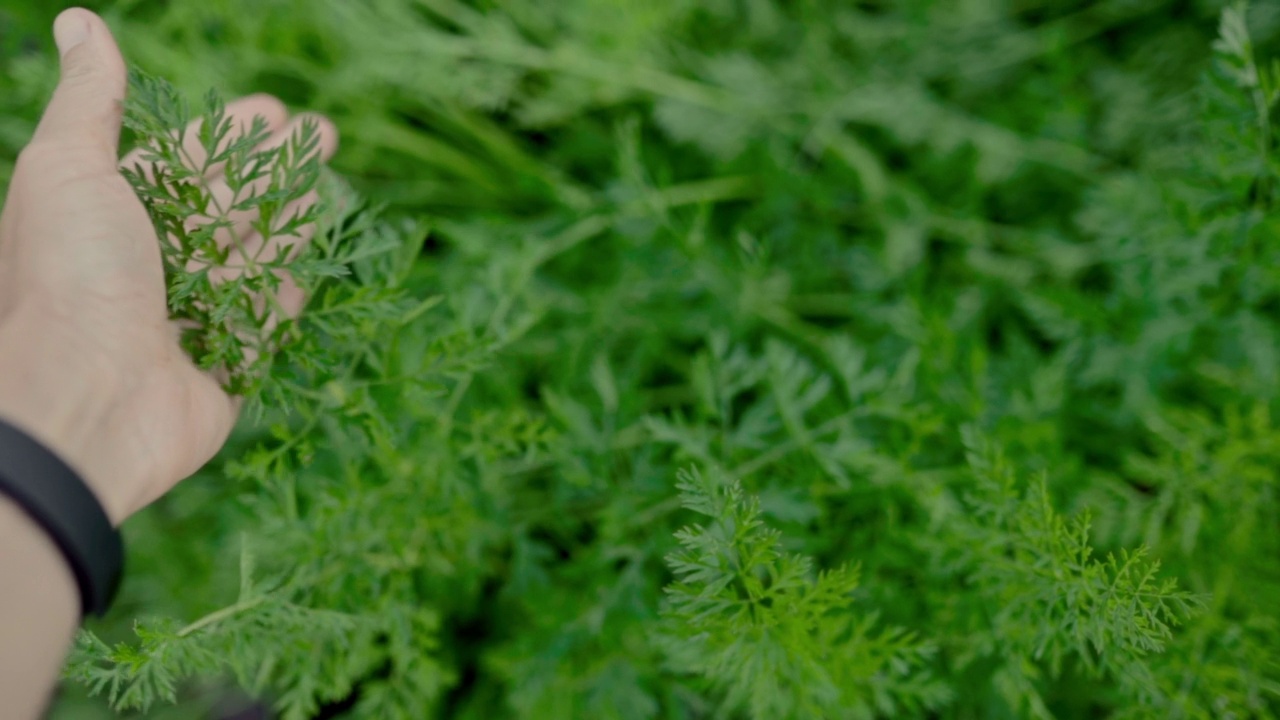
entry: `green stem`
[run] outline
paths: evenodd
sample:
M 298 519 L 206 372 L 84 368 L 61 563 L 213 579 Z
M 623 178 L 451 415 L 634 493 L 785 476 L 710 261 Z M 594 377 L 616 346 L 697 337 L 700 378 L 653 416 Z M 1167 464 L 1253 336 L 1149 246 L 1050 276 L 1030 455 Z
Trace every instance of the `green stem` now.
M 211 613 L 188 625 L 177 632 L 176 637 L 185 638 L 205 628 L 215 624 L 223 620 L 256 607 L 267 601 L 267 596 L 263 595 L 240 602 Z

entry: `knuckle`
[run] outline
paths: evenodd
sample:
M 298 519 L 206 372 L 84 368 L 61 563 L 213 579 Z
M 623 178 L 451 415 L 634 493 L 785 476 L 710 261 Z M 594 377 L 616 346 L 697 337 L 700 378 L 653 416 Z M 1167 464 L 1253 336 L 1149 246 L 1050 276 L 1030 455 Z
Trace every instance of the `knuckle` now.
M 278 98 L 272 95 L 264 93 L 257 93 L 246 98 L 260 106 L 259 111 L 254 114 L 263 116 L 270 121 L 279 121 L 288 117 L 288 109 L 284 102 Z
M 98 64 L 94 62 L 93 49 L 86 43 L 69 50 L 63 57 L 61 63 L 61 81 L 66 84 L 77 85 L 86 84 L 99 74 Z
M 103 153 L 103 143 L 88 133 L 82 136 L 64 140 L 60 137 L 34 140 L 19 153 L 15 163 L 15 177 L 22 177 L 26 183 L 34 182 L 37 186 L 47 188 L 58 187 L 78 179 L 101 176 L 106 170 L 114 171 L 114 165 L 107 161 L 97 160 Z

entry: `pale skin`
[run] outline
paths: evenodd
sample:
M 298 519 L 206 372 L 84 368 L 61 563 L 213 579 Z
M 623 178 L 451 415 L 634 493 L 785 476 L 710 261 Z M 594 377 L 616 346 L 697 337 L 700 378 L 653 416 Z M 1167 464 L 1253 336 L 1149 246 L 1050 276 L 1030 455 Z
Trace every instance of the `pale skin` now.
M 119 161 L 119 139 L 126 74 L 124 61 L 105 23 L 90 11 L 75 8 L 61 13 L 53 26 L 61 58 L 61 80 L 31 141 L 20 156 L 0 218 L 0 417 L 40 441 L 80 473 L 116 525 L 198 470 L 222 447 L 237 417 L 238 403 L 224 392 L 217 378 L 199 370 L 179 347 L 177 329 L 167 316 L 160 248 L 148 215 L 117 168 L 134 163 L 133 156 Z M 47 703 L 80 615 L 80 593 L 63 557 L 44 532 L 0 494 L 0 705 L 13 720 L 39 717 Z M 265 118 L 273 134 L 268 143 L 282 143 L 308 117 L 319 124 L 321 158 L 327 160 L 337 148 L 337 134 L 331 122 L 319 116 L 290 116 L 280 100 L 259 94 L 235 102 L 227 109 L 244 129 L 255 115 Z M 277 299 L 285 312 L 297 313 L 304 303 L 300 291 L 286 282 Z M 253 217 L 240 217 L 236 229 L 240 243 L 251 252 L 263 244 L 250 227 Z M 206 179 L 215 195 L 226 190 L 214 167 Z M 203 155 L 194 145 L 189 149 L 198 162 Z

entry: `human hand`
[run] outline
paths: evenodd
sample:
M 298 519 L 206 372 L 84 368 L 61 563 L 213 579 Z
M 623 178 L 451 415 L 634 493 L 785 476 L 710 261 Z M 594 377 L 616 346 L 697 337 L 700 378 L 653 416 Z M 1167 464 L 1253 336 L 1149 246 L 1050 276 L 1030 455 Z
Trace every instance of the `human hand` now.
M 210 459 L 223 445 L 235 421 L 238 405 L 215 378 L 196 367 L 180 347 L 178 330 L 169 318 L 160 249 L 150 217 L 117 167 L 118 145 L 127 75 L 124 62 L 105 22 L 85 9 L 71 9 L 58 16 L 54 31 L 61 56 L 62 78 L 30 144 L 20 155 L 0 220 L 0 415 L 49 446 L 83 476 L 116 524 L 161 495 Z M 255 115 L 264 117 L 272 134 L 267 145 L 282 143 L 302 126 L 303 117 L 290 117 L 280 100 L 259 94 L 227 106 L 237 127 L 247 128 Z M 337 133 L 330 121 L 310 115 L 318 124 L 321 158 L 327 160 L 337 148 Z M 255 248 L 262 244 L 251 230 L 252 216 L 233 217 L 238 247 Z M 296 313 L 304 301 L 299 290 L 285 286 L 276 299 L 285 312 Z M 215 167 L 205 178 L 214 196 L 225 191 Z M 204 155 L 193 138 L 188 151 Z

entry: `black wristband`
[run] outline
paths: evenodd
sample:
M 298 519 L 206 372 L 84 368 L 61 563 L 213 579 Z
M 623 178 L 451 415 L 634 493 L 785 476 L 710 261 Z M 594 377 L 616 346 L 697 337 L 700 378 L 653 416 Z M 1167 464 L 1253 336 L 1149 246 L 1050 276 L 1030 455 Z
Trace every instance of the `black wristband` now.
M 103 615 L 113 599 L 123 569 L 123 545 L 120 535 L 112 525 L 98 499 L 79 476 L 66 463 L 22 431 L 0 419 L 0 495 L 7 495 L 46 531 L 64 555 L 79 585 L 84 614 Z

